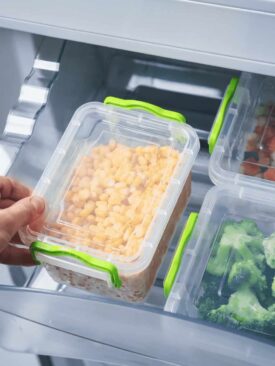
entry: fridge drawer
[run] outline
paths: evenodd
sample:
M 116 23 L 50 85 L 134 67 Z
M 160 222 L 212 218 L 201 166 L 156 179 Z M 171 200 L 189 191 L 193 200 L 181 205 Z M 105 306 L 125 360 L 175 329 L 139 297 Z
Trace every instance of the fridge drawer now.
M 193 170 L 192 193 L 188 207 L 179 222 L 170 244 L 168 253 L 160 269 L 153 287 L 144 303 L 133 305 L 90 294 L 73 288 L 60 285 L 50 279 L 45 270 L 39 267 L 26 269 L 1 266 L 0 292 L 1 346 L 11 350 L 77 358 L 95 359 L 104 361 L 122 364 L 123 357 L 143 365 L 168 364 L 200 366 L 203 361 L 205 365 L 260 365 L 264 362 L 272 364 L 274 347 L 259 340 L 228 332 L 187 318 L 179 314 L 174 315 L 164 310 L 166 300 L 163 294 L 163 280 L 165 276 L 183 225 L 190 211 L 198 211 L 206 193 L 212 185 L 208 176 L 208 165 L 209 157 L 207 141 L 212 124 L 230 79 L 237 74 L 226 70 L 222 70 L 152 57 L 70 42 L 57 44 L 47 40 L 55 47 L 55 53 L 45 54 L 44 59 L 59 64 L 58 74 L 47 79 L 48 94 L 43 107 L 35 115 L 33 129 L 28 139 L 20 142 L 20 151 L 8 169 L 8 174 L 32 186 L 37 182 L 76 108 L 87 101 L 101 101 L 109 95 L 131 99 L 141 99 L 185 114 L 189 124 L 197 130 L 201 141 L 201 150 Z M 19 134 L 15 131 L 13 136 L 3 133 L 2 141 L 17 145 Z M 24 81 L 33 82 L 34 73 Z M 216 347 L 222 338 L 222 347 Z M 32 105 L 38 106 L 31 100 Z

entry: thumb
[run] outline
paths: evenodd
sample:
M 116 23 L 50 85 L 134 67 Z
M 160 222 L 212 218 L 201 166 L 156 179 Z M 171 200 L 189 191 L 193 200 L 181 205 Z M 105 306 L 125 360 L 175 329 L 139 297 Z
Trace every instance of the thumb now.
M 14 204 L 8 208 L 4 209 L 0 211 L 0 240 L 4 241 L 9 242 L 11 238 L 15 235 L 20 228 L 25 226 L 29 224 L 42 214 L 44 212 L 45 206 L 44 200 L 39 197 L 33 196 L 22 199 Z

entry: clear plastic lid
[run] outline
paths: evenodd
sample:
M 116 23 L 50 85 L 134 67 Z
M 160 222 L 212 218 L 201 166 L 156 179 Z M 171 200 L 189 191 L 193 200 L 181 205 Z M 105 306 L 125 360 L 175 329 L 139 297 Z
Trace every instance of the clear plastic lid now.
M 234 184 L 262 189 L 275 190 L 275 78 L 252 75 L 244 73 L 241 78 L 234 97 L 224 122 L 223 128 L 219 137 L 210 161 L 209 174 L 214 183 L 223 185 Z
M 254 332 L 269 336 L 275 336 L 275 200 L 273 195 L 263 194 L 250 189 L 234 186 L 230 188 L 213 187 L 207 194 L 199 215 L 192 237 L 184 254 L 181 269 L 165 309 L 194 317 L 200 318 L 219 325 L 231 328 Z
M 158 118 L 144 112 L 129 111 L 98 103 L 88 103 L 77 110 L 59 144 L 36 188 L 34 193 L 44 197 L 48 205 L 45 221 L 42 226 L 28 228 L 24 235 L 27 242 L 38 240 L 50 244 L 57 244 L 76 249 L 96 257 L 116 264 L 122 272 L 136 271 L 148 265 L 157 247 L 174 207 L 186 181 L 199 148 L 199 142 L 196 134 L 192 128 L 185 124 Z

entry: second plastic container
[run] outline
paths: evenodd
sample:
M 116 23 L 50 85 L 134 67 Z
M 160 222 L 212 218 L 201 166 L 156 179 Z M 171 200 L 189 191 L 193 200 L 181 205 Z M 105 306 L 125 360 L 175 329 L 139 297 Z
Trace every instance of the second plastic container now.
M 193 317 L 207 320 L 227 327 L 251 331 L 270 336 L 275 336 L 275 297 L 272 293 L 273 281 L 275 281 L 275 238 L 271 238 L 269 244 L 262 244 L 271 234 L 275 233 L 275 199 L 273 195 L 263 194 L 252 189 L 235 186 L 228 188 L 214 187 L 208 193 L 201 208 L 192 236 L 183 256 L 181 268 L 166 305 L 166 310 L 183 314 Z
M 263 189 L 275 191 L 275 78 L 245 73 L 243 73 L 240 80 L 225 118 L 221 122 L 223 126 L 219 135 L 213 136 L 214 131 L 210 134 L 209 143 L 212 139 L 212 146 L 213 152 L 210 160 L 209 173 L 210 177 L 215 184 L 222 184 L 227 185 L 236 184 L 257 189 Z

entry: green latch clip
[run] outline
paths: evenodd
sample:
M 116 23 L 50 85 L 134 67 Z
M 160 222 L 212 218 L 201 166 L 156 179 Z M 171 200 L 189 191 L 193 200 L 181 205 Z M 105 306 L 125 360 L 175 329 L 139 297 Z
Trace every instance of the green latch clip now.
M 55 257 L 70 257 L 75 259 L 79 261 L 85 265 L 94 269 L 105 272 L 109 274 L 113 285 L 116 288 L 120 288 L 122 283 L 116 266 L 109 262 L 95 258 L 86 253 L 80 252 L 76 250 L 70 248 L 54 245 L 48 244 L 40 241 L 36 241 L 32 243 L 30 248 L 33 259 L 40 265 L 36 258 L 37 253 L 41 253 L 47 255 Z
M 105 98 L 104 103 L 104 104 L 108 105 L 112 105 L 118 107 L 131 110 L 132 109 L 136 109 L 145 111 L 151 113 L 156 116 L 165 119 L 176 121 L 181 123 L 185 123 L 186 122 L 186 118 L 180 113 L 164 109 L 152 104 L 146 102 L 134 100 L 127 100 L 110 96 Z
M 197 221 L 198 215 L 197 213 L 192 212 L 189 216 L 180 238 L 179 243 L 172 260 L 168 272 L 164 281 L 164 297 L 168 297 L 174 283 L 177 274 L 181 264 L 183 254 L 186 246 L 190 238 L 193 231 L 195 225 Z
M 239 80 L 239 78 L 235 77 L 233 77 L 230 82 L 227 88 L 220 106 L 217 114 L 210 134 L 208 140 L 209 149 L 209 153 L 212 154 L 224 122 L 225 115 L 228 107 L 233 97 L 237 87 Z

